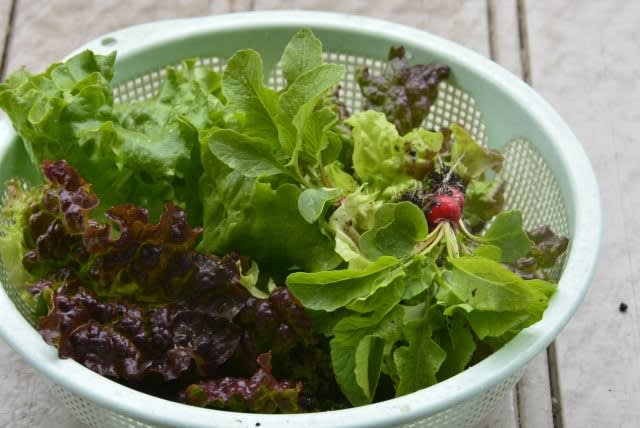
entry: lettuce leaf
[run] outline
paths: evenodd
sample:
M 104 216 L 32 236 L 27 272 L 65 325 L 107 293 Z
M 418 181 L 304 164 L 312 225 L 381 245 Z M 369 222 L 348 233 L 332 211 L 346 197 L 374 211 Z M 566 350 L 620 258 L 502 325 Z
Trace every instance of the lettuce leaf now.
M 259 354 L 257 360 L 259 368 L 250 378 L 226 377 L 220 379 L 204 381 L 196 384 L 192 384 L 180 393 L 179 400 L 185 403 L 201 407 L 205 407 L 242 412 L 273 413 L 295 413 L 313 410 L 301 408 L 298 399 L 303 383 L 287 380 L 277 381 L 271 373 L 271 353 Z
M 251 50 L 238 51 L 230 60 L 222 79 L 222 91 L 228 102 L 226 108 L 229 113 L 241 118 L 238 126 L 231 130 L 214 128 L 202 134 L 202 159 L 204 172 L 200 181 L 200 193 L 204 208 L 204 234 L 199 249 L 206 252 L 221 253 L 237 250 L 256 260 L 265 271 L 281 273 L 293 267 L 308 271 L 320 271 L 334 268 L 342 261 L 334 251 L 335 239 L 318 225 L 325 223 L 321 217 L 326 203 L 338 196 L 337 190 L 325 191 L 328 183 L 321 164 L 322 154 L 336 134 L 333 129 L 337 121 L 337 114 L 324 104 L 327 95 L 344 74 L 344 67 L 331 64 L 322 64 L 319 42 L 311 32 L 300 31 L 285 49 L 282 60 L 288 84 L 282 91 L 276 92 L 265 85 L 260 54 Z
M 182 72 L 171 68 L 158 93 L 149 100 L 124 104 L 114 104 L 111 85 L 115 55 L 101 56 L 86 50 L 62 64 L 54 64 L 41 74 L 32 75 L 22 69 L 11 75 L 0 87 L 0 106 L 10 117 L 34 164 L 50 159 L 64 159 L 78 169 L 102 196 L 106 207 L 126 202 L 144 205 L 155 215 L 160 214 L 164 200 L 173 200 L 188 211 L 190 217 L 199 224 L 201 217 L 201 203 L 195 191 L 201 171 L 197 129 L 219 123 L 222 104 L 215 94 L 219 89 L 219 80 L 215 72 L 198 68 L 191 62 L 184 63 Z
M 364 108 L 383 112 L 389 121 L 393 123 L 399 133 L 403 135 L 420 126 L 426 117 L 437 96 L 437 87 L 440 82 L 449 76 L 450 69 L 445 65 L 435 63 L 427 64 L 409 65 L 405 55 L 405 50 L 402 46 L 389 48 L 388 61 L 382 76 L 371 75 L 367 67 L 358 70 L 356 78 L 365 99 Z
M 375 190 L 384 190 L 391 186 L 423 179 L 427 173 L 433 170 L 433 160 L 442 147 L 443 137 L 442 133 L 419 130 L 415 130 L 401 137 L 395 127 L 387 119 L 384 114 L 371 110 L 353 114 L 346 122 L 353 127 L 353 139 L 354 143 L 353 162 L 355 172 L 362 182 L 365 182 Z

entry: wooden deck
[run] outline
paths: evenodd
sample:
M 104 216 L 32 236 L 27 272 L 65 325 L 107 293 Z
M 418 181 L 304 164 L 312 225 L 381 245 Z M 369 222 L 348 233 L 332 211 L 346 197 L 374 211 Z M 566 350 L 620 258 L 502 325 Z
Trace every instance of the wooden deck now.
M 565 118 L 584 145 L 598 176 L 605 212 L 603 245 L 599 265 L 590 291 L 577 314 L 549 349 L 530 364 L 523 380 L 480 426 L 533 428 L 560 427 L 640 427 L 640 292 L 634 288 L 640 285 L 640 224 L 634 215 L 640 211 L 640 102 L 640 1 L 468 0 L 297 0 L 139 0 L 135 1 L 43 0 L 0 0 L 0 78 L 21 66 L 37 71 L 91 39 L 121 27 L 153 20 L 254 10 L 291 9 L 331 10 L 378 17 L 409 25 L 450 39 L 490 57 L 534 86 Z M 82 426 L 65 413 L 37 374 L 0 339 L 0 427 L 77 427 Z M 625 313 L 618 311 L 621 301 L 629 306 Z

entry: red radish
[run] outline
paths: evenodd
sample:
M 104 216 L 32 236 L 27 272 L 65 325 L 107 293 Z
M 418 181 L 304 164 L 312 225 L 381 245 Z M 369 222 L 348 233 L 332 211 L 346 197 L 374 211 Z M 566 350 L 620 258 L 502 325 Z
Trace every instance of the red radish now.
M 455 199 L 462 210 L 464 208 L 465 200 L 465 196 L 463 192 L 456 186 L 450 186 L 447 190 L 446 194 L 448 194 Z
M 462 207 L 456 198 L 447 194 L 438 194 L 433 198 L 430 210 L 427 214 L 427 219 L 430 227 L 435 227 L 438 223 L 448 222 L 453 225 L 457 225 L 461 217 Z

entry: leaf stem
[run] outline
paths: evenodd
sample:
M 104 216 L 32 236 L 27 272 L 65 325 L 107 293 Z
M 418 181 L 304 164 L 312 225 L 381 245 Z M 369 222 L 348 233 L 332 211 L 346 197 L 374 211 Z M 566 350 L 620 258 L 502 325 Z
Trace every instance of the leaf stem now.
M 443 234 L 443 223 L 441 223 L 430 233 L 425 240 L 418 244 L 416 248 L 416 254 L 424 254 L 428 253 L 441 241 Z
M 450 224 L 445 222 L 445 226 L 443 230 L 445 242 L 447 247 L 447 251 L 450 256 L 456 258 L 460 256 L 458 241 L 456 236 Z
M 460 229 L 466 237 L 474 241 L 480 242 L 484 241 L 484 238 L 473 234 L 469 231 L 465 225 L 463 220 L 461 218 L 458 223 Z

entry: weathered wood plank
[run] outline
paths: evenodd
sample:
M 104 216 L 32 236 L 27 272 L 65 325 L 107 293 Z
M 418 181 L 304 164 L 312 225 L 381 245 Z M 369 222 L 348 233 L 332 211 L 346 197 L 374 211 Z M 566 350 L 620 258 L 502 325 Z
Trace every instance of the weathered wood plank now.
M 592 161 L 600 184 L 604 211 L 604 233 L 600 259 L 591 289 L 579 311 L 556 341 L 557 357 L 559 365 L 563 423 L 567 427 L 606 426 L 627 427 L 638 426 L 640 419 L 640 295 L 634 288 L 640 281 L 640 226 L 636 218 L 640 203 L 638 184 L 640 180 L 640 147 L 637 143 L 637 124 L 640 119 L 640 111 L 637 106 L 639 61 L 634 54 L 640 47 L 640 32 L 637 24 L 640 13 L 640 3 L 619 0 L 607 2 L 590 2 L 588 6 L 577 2 L 558 2 L 544 1 L 527 3 L 533 86 L 553 104 L 573 128 Z M 630 308 L 624 313 L 617 310 L 622 301 Z
M 14 0 L 3 0 L 0 3 L 0 73 L 2 73 L 6 46 L 9 38 L 10 23 L 12 8 L 14 4 Z
M 209 6 L 209 10 L 210 14 L 215 14 L 228 13 L 249 11 L 254 9 L 254 0 L 208 0 Z
M 488 32 L 489 30 L 490 53 L 492 59 L 518 76 L 522 78 L 522 65 L 520 55 L 519 32 L 518 17 L 516 4 L 516 0 L 487 0 L 487 14 L 489 23 Z
M 522 379 L 517 386 L 519 415 L 521 428 L 553 428 L 553 424 L 552 401 L 549 378 L 549 368 L 546 351 L 535 357 L 529 364 Z
M 411 26 L 448 38 L 485 55 L 489 54 L 487 21 L 485 3 L 481 1 L 469 1 L 457 0 L 453 1 L 441 0 L 428 1 L 424 0 L 357 0 L 347 1 L 325 0 L 255 0 L 256 10 L 285 9 L 318 10 L 334 11 L 376 17 Z
M 23 66 L 32 71 L 41 70 L 49 64 L 58 60 L 84 43 L 102 34 L 128 26 L 155 20 L 205 15 L 210 13 L 209 2 L 205 0 L 143 0 L 123 3 L 113 0 L 97 2 L 90 2 L 79 0 L 25 1 L 17 1 L 12 41 L 8 47 L 9 52 L 7 72 Z

